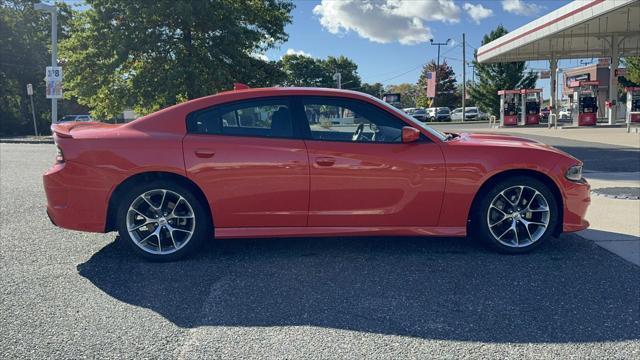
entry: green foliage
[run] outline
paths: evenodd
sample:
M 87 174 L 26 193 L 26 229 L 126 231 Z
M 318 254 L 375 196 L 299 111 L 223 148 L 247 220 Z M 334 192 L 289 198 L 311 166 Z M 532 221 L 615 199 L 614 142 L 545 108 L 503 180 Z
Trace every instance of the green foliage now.
M 404 84 L 391 85 L 386 88 L 386 92 L 391 93 L 401 93 L 399 108 L 409 108 L 416 107 L 416 102 L 419 92 L 419 88 L 416 84 L 402 83 Z
M 355 89 L 355 90 L 380 98 L 383 93 L 385 92 L 384 87 L 384 85 L 380 83 L 375 83 L 371 84 L 367 83 L 362 83 L 361 87 L 359 89 Z
M 39 132 L 44 133 L 49 132 L 49 124 L 50 112 L 49 101 L 45 97 L 45 84 L 43 80 L 46 65 L 50 65 L 50 36 L 51 20 L 50 15 L 33 10 L 33 5 L 37 0 L 1 0 L 0 5 L 0 134 L 11 135 L 33 134 L 33 123 L 29 99 L 26 93 L 26 84 L 31 83 L 34 89 L 34 103 Z M 59 26 L 58 37 L 64 39 L 67 35 L 67 24 L 72 15 L 71 9 L 63 3 L 57 5 L 59 9 L 58 22 Z M 59 110 L 62 114 L 65 104 L 59 102 Z
M 323 60 L 301 55 L 286 55 L 278 62 L 279 68 L 284 72 L 285 77 L 282 83 L 283 86 L 304 87 L 335 87 L 332 76 L 323 65 Z
M 209 0 L 193 1 L 158 0 L 153 2 L 123 0 L 86 0 L 89 8 L 76 16 L 72 24 L 71 36 L 61 44 L 61 56 L 66 60 L 65 87 L 67 95 L 77 97 L 79 102 L 90 107 L 94 115 L 100 118 L 116 116 L 129 106 L 139 114 L 146 114 L 170 105 L 231 88 L 234 82 L 246 83 L 250 86 L 268 86 L 281 81 L 284 76 L 274 62 L 262 61 L 254 56 L 288 39 L 283 27 L 291 21 L 292 2 L 278 0 L 264 1 Z
M 628 57 L 624 59 L 626 65 L 627 73 L 625 79 L 635 84 L 636 86 L 640 86 L 640 57 Z
M 423 107 L 446 107 L 453 108 L 458 107 L 461 100 L 459 95 L 456 89 L 457 83 L 454 71 L 445 61 L 438 67 L 436 60 L 432 60 L 424 66 L 418 81 L 418 86 L 422 91 L 418 91 L 417 102 L 418 106 Z M 427 72 L 436 71 L 437 84 L 436 87 L 436 96 L 433 100 L 426 97 L 427 79 Z
M 499 97 L 496 91 L 504 89 L 515 89 L 534 88 L 536 83 L 537 77 L 535 73 L 525 71 L 526 67 L 525 62 L 518 62 L 487 64 L 481 64 L 477 62 L 477 53 L 476 51 L 474 63 L 476 72 L 477 83 L 468 90 L 471 98 L 483 111 L 496 116 L 499 114 Z M 509 32 L 501 25 L 489 34 L 484 36 L 482 43 L 484 45 L 508 33 Z
M 308 56 L 291 54 L 292 55 L 285 55 L 278 63 L 279 68 L 284 72 L 285 76 L 281 84 L 285 86 L 308 87 L 324 87 L 333 88 L 337 86 L 337 82 L 333 78 L 334 74 L 338 72 L 341 74 L 341 81 L 343 89 L 361 90 L 361 79 L 357 72 L 357 64 L 350 59 L 343 56 L 335 57 L 330 56 L 326 59 L 313 58 Z

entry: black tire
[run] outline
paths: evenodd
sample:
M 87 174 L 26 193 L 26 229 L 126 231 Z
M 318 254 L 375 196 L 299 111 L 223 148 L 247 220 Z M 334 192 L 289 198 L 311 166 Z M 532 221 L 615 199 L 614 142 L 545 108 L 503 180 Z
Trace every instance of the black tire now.
M 560 214 L 555 196 L 546 184 L 534 178 L 525 176 L 515 176 L 496 183 L 481 195 L 480 200 L 476 203 L 471 216 L 470 237 L 478 237 L 492 249 L 502 253 L 515 254 L 530 252 L 544 243 L 551 237 L 558 223 Z M 526 212 L 524 216 L 512 214 L 510 212 L 516 213 L 518 209 L 530 204 L 522 204 L 523 200 L 516 206 L 503 200 L 504 204 L 511 209 L 503 212 L 493 207 L 490 214 L 489 209 L 494 199 L 503 198 L 499 194 L 504 191 L 506 195 L 514 194 L 513 200 L 518 189 L 523 186 L 527 189 L 520 195 L 535 194 L 528 189 L 533 189 L 543 196 L 549 209 L 547 226 L 534 225 L 534 229 L 529 224 L 525 226 L 522 220 L 528 221 L 545 222 L 542 218 L 536 219 L 535 216 L 544 216 L 544 211 L 539 215 L 533 212 Z M 515 229 L 506 234 L 513 236 L 516 243 L 519 237 L 532 239 L 531 230 L 538 232 L 539 238 L 529 244 L 525 241 L 518 247 L 506 245 L 507 239 L 501 241 L 494 235 L 489 227 L 489 220 L 499 224 L 494 226 L 494 232 L 499 233 L 511 224 L 516 224 Z M 535 195 L 536 199 L 529 202 L 540 208 L 545 208 L 538 205 L 543 201 Z M 501 215 L 506 223 L 499 223 Z M 509 216 L 519 216 L 515 221 Z M 498 221 L 493 220 L 498 215 Z M 525 212 L 524 208 L 520 213 Z
M 120 199 L 117 212 L 117 228 L 121 239 L 128 247 L 132 251 L 136 254 L 144 258 L 154 261 L 174 261 L 185 257 L 195 252 L 207 239 L 211 238 L 213 234 L 211 218 L 203 203 L 204 199 L 199 199 L 187 187 L 169 180 L 155 180 L 148 183 L 143 183 L 136 185 L 129 189 Z M 146 251 L 136 244 L 136 240 L 132 238 L 127 228 L 127 216 L 130 207 L 139 196 L 146 193 L 155 190 L 167 190 L 171 193 L 184 197 L 193 213 L 192 235 L 185 241 L 184 245 L 178 245 L 179 248 L 173 252 L 165 254 L 157 254 Z M 174 221 L 180 221 L 180 219 L 174 219 Z M 183 202 L 180 206 L 185 206 Z M 148 211 L 153 211 L 150 207 Z M 173 241 L 173 233 L 171 238 Z

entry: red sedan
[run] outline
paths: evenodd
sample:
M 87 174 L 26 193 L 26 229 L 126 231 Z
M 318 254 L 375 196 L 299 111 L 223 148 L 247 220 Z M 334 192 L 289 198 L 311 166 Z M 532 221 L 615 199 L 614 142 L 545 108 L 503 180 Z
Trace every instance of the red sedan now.
M 586 228 L 585 213 L 590 202 L 588 183 L 581 177 L 582 163 L 562 151 L 529 139 L 494 134 L 440 133 L 374 97 L 351 91 L 309 88 L 270 88 L 237 90 L 184 102 L 126 124 L 72 123 L 52 126 L 58 151 L 55 165 L 44 175 L 48 214 L 54 224 L 63 228 L 94 232 L 118 231 L 122 239 L 137 253 L 151 259 L 171 260 L 187 255 L 208 239 L 274 237 L 386 235 L 401 236 L 474 236 L 499 251 L 518 254 L 535 248 L 552 235 Z

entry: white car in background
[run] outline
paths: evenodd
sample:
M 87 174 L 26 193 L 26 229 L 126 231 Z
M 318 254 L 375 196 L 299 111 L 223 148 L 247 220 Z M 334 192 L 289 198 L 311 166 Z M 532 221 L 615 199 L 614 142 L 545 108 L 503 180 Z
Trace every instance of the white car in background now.
M 465 121 L 480 120 L 484 120 L 488 119 L 487 114 L 483 112 L 476 107 L 465 107 Z M 450 116 L 452 121 L 462 121 L 462 107 L 453 110 Z

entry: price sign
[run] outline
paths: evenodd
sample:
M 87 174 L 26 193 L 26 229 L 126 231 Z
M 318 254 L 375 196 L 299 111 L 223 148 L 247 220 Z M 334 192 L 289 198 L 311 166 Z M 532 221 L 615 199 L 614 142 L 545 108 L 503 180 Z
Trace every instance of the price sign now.
M 58 66 L 52 67 L 53 66 L 48 66 L 45 73 L 46 91 L 46 97 L 51 99 L 56 98 L 62 98 L 62 68 Z

